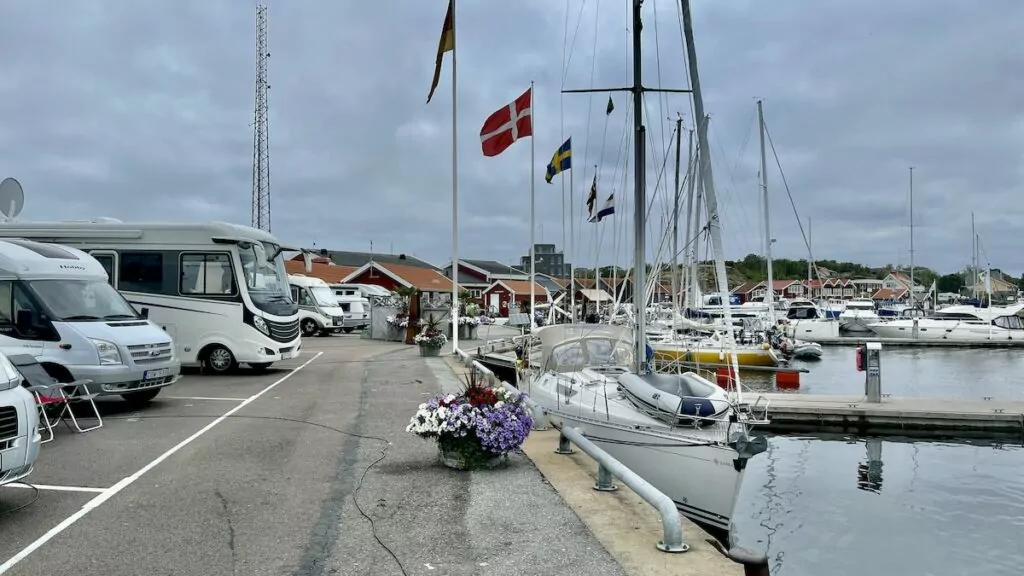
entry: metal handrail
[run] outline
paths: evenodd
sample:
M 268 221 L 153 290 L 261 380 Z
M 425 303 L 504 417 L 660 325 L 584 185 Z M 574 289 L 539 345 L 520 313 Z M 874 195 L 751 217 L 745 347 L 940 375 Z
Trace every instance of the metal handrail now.
M 654 507 L 660 513 L 664 538 L 657 543 L 657 548 L 663 552 L 680 553 L 688 551 L 690 547 L 684 542 L 681 516 L 673 500 L 609 454 L 588 440 L 579 429 L 566 426 L 560 429 L 560 448 L 567 448 L 566 444 L 570 441 L 599 463 L 598 477 L 595 489 L 603 491 L 610 491 L 616 489 L 611 480 L 612 476 L 618 478 L 638 495 Z M 565 449 L 559 452 L 566 453 Z

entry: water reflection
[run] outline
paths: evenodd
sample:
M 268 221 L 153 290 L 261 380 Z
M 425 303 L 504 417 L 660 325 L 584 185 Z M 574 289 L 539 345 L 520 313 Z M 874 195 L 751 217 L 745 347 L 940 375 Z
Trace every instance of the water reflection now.
M 1018 472 L 1024 465 L 1024 450 L 1018 444 L 962 443 L 916 443 L 901 439 L 802 438 L 774 437 L 766 454 L 751 460 L 734 520 L 738 545 L 766 553 L 772 562 L 772 576 L 835 576 L 871 574 L 875 576 L 982 574 L 987 576 L 1016 575 L 1024 561 L 1019 535 L 1024 528 L 1024 477 Z

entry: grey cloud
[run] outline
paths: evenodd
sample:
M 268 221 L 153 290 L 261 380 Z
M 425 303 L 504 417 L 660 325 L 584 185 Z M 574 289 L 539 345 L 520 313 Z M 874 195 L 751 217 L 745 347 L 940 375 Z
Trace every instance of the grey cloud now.
M 696 0 L 693 11 L 705 105 L 712 118 L 711 152 L 722 205 L 727 255 L 737 258 L 760 247 L 754 98 L 764 97 L 767 123 L 802 219 L 813 217 L 815 256 L 883 264 L 908 259 L 907 166 L 914 165 L 917 262 L 945 270 L 961 267 L 970 257 L 970 210 L 976 211 L 986 253 L 992 264 L 1016 273 L 1024 267 L 1014 236 L 1019 234 L 1023 87 L 1018 29 L 1024 6 L 1012 0 L 820 3 L 803 0 L 713 2 Z M 25 217 L 36 219 L 106 215 L 129 219 L 223 219 L 247 223 L 250 215 L 253 84 L 253 6 L 226 1 L 68 2 L 56 13 L 28 0 L 8 1 L 0 25 L 0 148 L 0 176 L 18 176 L 29 194 Z M 451 239 L 451 58 L 446 55 L 440 86 L 431 104 L 425 104 L 445 1 L 389 0 L 387 11 L 375 3 L 269 0 L 271 176 L 274 234 L 290 242 L 344 249 L 390 248 L 441 263 L 449 258 Z M 535 82 L 537 238 L 562 243 L 563 184 L 543 182 L 543 169 L 555 148 L 570 134 L 574 141 L 576 263 L 628 259 L 632 152 L 622 141 L 629 95 L 616 92 L 614 115 L 605 119 L 606 94 L 560 96 L 566 5 L 533 0 L 503 6 L 463 0 L 458 4 L 460 244 L 463 256 L 516 261 L 528 248 L 530 140 L 522 140 L 496 159 L 481 156 L 478 132 L 484 119 Z M 595 2 L 568 1 L 570 37 L 578 29 L 565 88 L 618 87 L 628 82 L 627 6 L 602 2 L 595 32 Z M 673 170 L 661 171 L 677 111 L 692 125 L 691 106 L 684 96 L 648 94 L 644 112 L 648 122 L 649 243 L 656 246 Z M 648 86 L 687 87 L 676 1 L 646 0 L 644 81 Z M 806 251 L 769 150 L 769 173 L 776 255 L 800 258 Z M 600 204 L 614 190 L 619 214 L 612 224 L 587 225 L 580 214 L 596 163 L 600 168 Z

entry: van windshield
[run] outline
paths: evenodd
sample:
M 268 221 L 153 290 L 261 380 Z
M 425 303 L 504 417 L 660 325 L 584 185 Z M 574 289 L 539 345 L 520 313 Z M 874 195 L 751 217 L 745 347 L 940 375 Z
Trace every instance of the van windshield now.
M 338 307 L 338 301 L 333 291 L 328 286 L 313 286 L 309 288 L 309 290 L 318 305 L 324 307 Z
M 27 282 L 29 289 L 52 316 L 52 321 L 92 321 L 131 320 L 140 318 L 134 308 L 107 282 L 92 280 L 63 280 L 36 280 Z

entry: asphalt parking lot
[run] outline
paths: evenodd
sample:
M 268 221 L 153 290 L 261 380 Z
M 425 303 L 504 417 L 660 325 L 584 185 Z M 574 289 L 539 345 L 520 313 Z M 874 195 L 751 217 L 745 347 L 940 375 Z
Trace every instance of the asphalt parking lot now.
M 363 339 L 355 334 L 305 339 L 302 356 L 260 375 L 243 370 L 236 375 L 217 377 L 189 373 L 145 408 L 133 410 L 117 399 L 102 402 L 103 428 L 82 434 L 58 426 L 54 441 L 44 444 L 35 470 L 26 480 L 37 489 L 8 485 L 0 491 L 0 575 L 73 574 L 86 576 L 273 575 L 482 575 L 587 573 L 593 576 L 621 576 L 624 572 L 525 456 L 515 454 L 504 469 L 465 474 L 439 465 L 435 446 L 404 431 L 410 417 L 427 396 L 461 386 L 443 358 L 421 358 L 416 347 Z
M 117 399 L 101 403 L 104 427 L 81 435 L 59 425 L 54 441 L 43 445 L 35 470 L 26 481 L 39 489 L 37 500 L 22 510 L 3 514 L 37 496 L 32 488 L 14 486 L 0 488 L 0 573 L 33 575 L 42 574 L 287 574 L 305 562 L 309 568 L 331 551 L 321 537 L 321 557 L 309 545 L 323 503 L 337 483 L 339 457 L 348 441 L 347 477 L 354 471 L 360 450 L 342 434 L 301 420 L 346 430 L 356 426 L 359 393 L 371 372 L 369 358 L 391 352 L 412 356 L 411 347 L 368 341 L 354 335 L 306 339 L 302 356 L 258 375 L 242 369 L 237 375 L 214 377 L 190 372 L 145 408 L 133 410 Z

